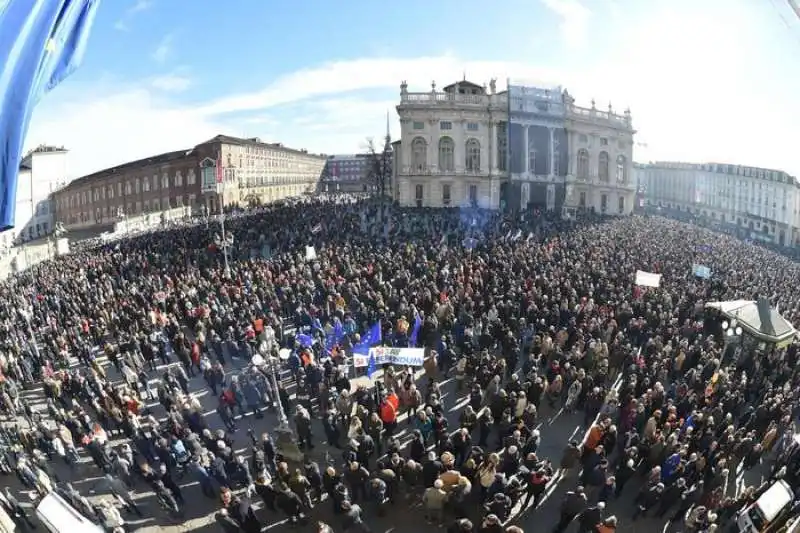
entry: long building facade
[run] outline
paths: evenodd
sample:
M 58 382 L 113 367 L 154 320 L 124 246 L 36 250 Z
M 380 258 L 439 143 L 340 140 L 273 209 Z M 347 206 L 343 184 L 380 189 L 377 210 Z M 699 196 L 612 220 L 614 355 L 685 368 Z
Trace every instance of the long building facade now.
M 655 162 L 636 165 L 638 186 L 644 206 L 698 217 L 713 225 L 717 225 L 734 232 L 741 236 L 782 246 L 800 246 L 800 186 L 795 178 L 783 171 L 738 165 L 714 163 Z
M 513 211 L 537 209 L 573 214 L 580 210 L 590 210 L 610 215 L 626 215 L 632 212 L 636 190 L 633 178 L 632 156 L 634 131 L 630 113 L 616 114 L 610 108 L 608 112 L 577 106 L 568 92 L 560 87 L 535 87 L 508 83 L 508 91 L 497 91 L 495 79 L 486 87 L 464 80 L 437 90 L 434 82 L 428 92 L 409 92 L 406 82 L 401 83 L 400 103 L 397 107 L 401 125 L 401 143 L 395 147 L 394 194 L 400 205 L 440 207 L 472 206 Z
M 256 138 L 245 139 L 220 135 L 192 148 L 161 154 L 110 168 L 75 180 L 53 194 L 56 220 L 68 230 L 79 230 L 111 226 L 129 217 L 159 213 L 177 208 L 186 207 L 197 213 L 213 214 L 228 206 L 240 206 L 271 202 L 317 190 L 326 157 L 284 147 L 278 143 L 265 143 Z

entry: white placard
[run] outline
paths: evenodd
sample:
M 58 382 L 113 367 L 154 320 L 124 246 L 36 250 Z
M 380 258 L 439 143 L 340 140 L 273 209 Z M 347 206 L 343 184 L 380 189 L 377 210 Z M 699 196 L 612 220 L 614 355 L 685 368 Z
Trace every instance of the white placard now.
M 65 255 L 69 253 L 70 249 L 69 244 L 69 240 L 66 238 L 59 238 L 56 242 L 56 251 L 57 255 Z
M 656 288 L 660 286 L 662 274 L 653 273 L 637 270 L 635 277 L 635 284 L 640 286 Z
M 314 246 L 306 246 L 305 251 L 305 258 L 307 261 L 311 261 L 316 259 L 317 258 L 317 254 Z

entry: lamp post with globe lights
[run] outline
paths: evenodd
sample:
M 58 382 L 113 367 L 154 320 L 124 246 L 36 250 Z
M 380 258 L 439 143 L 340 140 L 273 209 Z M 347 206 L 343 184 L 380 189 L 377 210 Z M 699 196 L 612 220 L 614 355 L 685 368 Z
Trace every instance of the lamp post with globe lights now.
M 64 227 L 62 222 L 57 222 L 53 231 L 48 238 L 48 246 L 49 256 L 53 258 L 58 255 L 58 241 L 67 231 Z
M 226 233 L 224 221 L 224 214 L 220 215 L 221 234 L 214 234 L 214 242 L 217 247 L 222 249 L 224 261 L 224 274 L 226 278 L 230 278 L 229 253 L 229 249 L 234 243 L 234 238 L 232 234 Z
M 280 369 L 281 359 L 270 355 L 268 343 L 262 343 L 258 353 L 253 356 L 251 363 L 263 373 L 271 379 L 278 419 L 278 426 L 274 429 L 276 449 L 285 459 L 295 462 L 303 461 L 304 454 L 300 449 L 290 424 L 280 397 L 278 380 L 277 376 Z
M 41 364 L 41 359 L 38 345 L 35 338 L 31 320 L 33 313 L 32 305 L 25 308 L 18 308 L 17 310 L 19 314 L 25 322 L 26 326 L 26 331 L 28 335 L 28 342 L 30 343 L 33 353 L 37 360 L 37 364 Z
M 730 322 L 726 321 L 722 321 L 722 328 L 725 333 L 726 337 L 732 337 L 734 336 L 741 337 L 743 330 L 741 326 L 737 325 L 737 321 L 735 319 Z
M 737 351 L 743 348 L 743 330 L 734 318 L 731 321 L 725 320 L 721 323 L 724 338 L 723 357 L 726 358 L 730 355 L 729 348 L 734 351 L 732 355 L 734 360 L 738 359 Z M 733 345 L 733 341 L 738 339 L 738 346 Z

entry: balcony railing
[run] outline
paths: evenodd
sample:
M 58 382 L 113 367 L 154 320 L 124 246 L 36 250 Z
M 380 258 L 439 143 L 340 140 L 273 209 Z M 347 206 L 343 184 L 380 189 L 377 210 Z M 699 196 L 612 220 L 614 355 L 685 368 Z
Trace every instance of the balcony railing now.
M 627 126 L 631 125 L 630 117 L 627 115 L 622 115 L 611 112 L 601 111 L 595 108 L 586 108 L 573 105 L 568 107 L 567 115 L 569 116 L 570 114 L 593 119 L 597 119 L 617 123 L 621 125 Z
M 423 176 L 438 176 L 442 175 L 451 176 L 463 176 L 486 177 L 490 174 L 488 169 L 469 169 L 459 168 L 452 170 L 445 170 L 437 168 L 428 167 L 422 168 L 415 168 L 410 166 L 406 166 L 401 169 L 400 175 Z
M 507 99 L 507 95 L 474 95 L 456 94 L 437 92 L 426 92 L 422 93 L 405 93 L 401 94 L 401 104 L 436 105 L 451 105 L 455 104 L 462 105 L 485 106 L 493 105 L 499 107 L 506 107 L 508 103 Z
M 628 180 L 623 182 L 619 181 L 612 177 L 607 180 L 601 180 L 597 174 L 594 174 L 587 177 L 581 177 L 574 175 L 568 177 L 567 182 L 569 183 L 586 184 L 596 185 L 606 187 L 613 187 L 618 189 L 635 190 L 637 185 L 630 180 Z

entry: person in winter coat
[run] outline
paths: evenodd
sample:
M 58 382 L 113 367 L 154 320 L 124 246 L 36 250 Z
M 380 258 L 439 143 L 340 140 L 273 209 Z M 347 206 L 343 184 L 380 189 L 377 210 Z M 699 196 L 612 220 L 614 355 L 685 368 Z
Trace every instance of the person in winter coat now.
M 277 512 L 277 502 L 279 491 L 273 486 L 272 481 L 268 474 L 263 473 L 258 475 L 255 481 L 255 491 L 262 499 L 266 508 L 267 509 L 272 512 Z
M 540 469 L 531 473 L 526 488 L 526 499 L 523 501 L 522 508 L 527 509 L 532 499 L 533 501 L 533 507 L 535 510 L 544 495 L 550 478 L 546 473 L 544 469 Z
M 611 516 L 606 518 L 599 524 L 595 528 L 595 533 L 614 533 L 617 528 L 617 519 L 615 516 Z
M 567 476 L 572 469 L 577 465 L 581 456 L 581 451 L 580 446 L 577 441 L 573 440 L 568 443 L 563 452 L 559 469 L 562 476 Z
M 608 476 L 605 481 L 604 485 L 599 489 L 597 500 L 607 503 L 613 498 L 615 493 L 616 487 L 616 480 L 614 476 Z
M 622 492 L 625 485 L 636 472 L 634 459 L 627 459 L 619 464 L 616 470 L 615 475 L 616 486 L 615 491 L 615 497 L 619 497 Z
M 313 450 L 311 419 L 309 412 L 304 407 L 297 405 L 296 409 L 295 420 L 298 437 L 298 445 L 301 449 L 306 447 Z
M 479 529 L 477 533 L 503 533 L 503 529 L 502 524 L 500 520 L 496 515 L 492 514 L 488 514 L 483 520 Z
M 675 483 L 666 488 L 661 496 L 658 508 L 655 515 L 657 518 L 661 518 L 680 500 L 682 495 L 686 489 L 686 480 L 683 478 L 678 478 Z
M 370 529 L 363 520 L 363 512 L 360 506 L 348 501 L 342 503 L 343 514 L 342 518 L 343 530 L 345 532 L 368 533 Z
M 277 507 L 283 511 L 289 518 L 290 523 L 294 524 L 298 522 L 302 516 L 303 507 L 303 503 L 299 496 L 294 492 L 288 488 L 278 493 L 277 498 Z
M 442 524 L 444 516 L 444 509 L 447 498 L 447 493 L 443 490 L 444 484 L 442 480 L 438 479 L 434 482 L 433 487 L 428 487 L 423 494 L 422 500 L 425 511 L 425 517 L 428 523 L 434 523 L 438 525 Z
M 242 530 L 237 521 L 230 516 L 227 509 L 223 508 L 214 515 L 215 521 L 221 528 L 224 533 L 242 533 Z
M 636 506 L 631 520 L 635 520 L 640 516 L 646 515 L 647 511 L 659 503 L 660 498 L 664 491 L 664 484 L 659 482 L 654 485 L 647 490 L 640 493 L 636 500 Z
M 134 513 L 138 516 L 143 516 L 141 511 L 125 485 L 121 480 L 113 477 L 109 474 L 104 475 L 104 481 L 110 493 L 116 497 L 124 503 L 128 511 Z
M 563 533 L 574 519 L 585 509 L 587 502 L 583 487 L 578 486 L 574 491 L 568 491 L 561 503 L 560 515 L 560 519 L 555 529 L 555 533 Z
M 228 431 L 232 432 L 236 430 L 236 426 L 232 409 L 232 405 L 233 403 L 231 395 L 227 391 L 220 395 L 216 411 Z
M 360 499 L 365 499 L 366 495 L 366 483 L 370 476 L 370 472 L 357 462 L 351 462 L 348 469 L 345 474 L 345 479 L 350 490 L 352 498 L 352 502 L 356 502 Z
M 592 533 L 595 531 L 595 527 L 602 521 L 603 517 L 602 515 L 605 508 L 605 502 L 599 502 L 594 506 L 590 506 L 578 515 L 578 533 Z
M 263 418 L 264 416 L 260 409 L 264 403 L 261 393 L 251 378 L 241 379 L 241 388 L 248 411 L 252 411 L 256 418 Z

